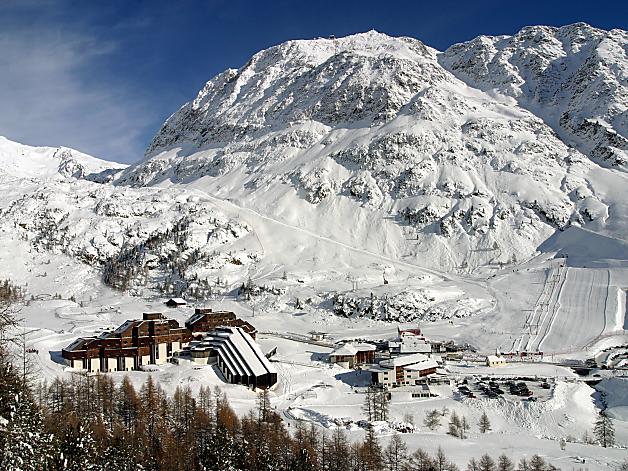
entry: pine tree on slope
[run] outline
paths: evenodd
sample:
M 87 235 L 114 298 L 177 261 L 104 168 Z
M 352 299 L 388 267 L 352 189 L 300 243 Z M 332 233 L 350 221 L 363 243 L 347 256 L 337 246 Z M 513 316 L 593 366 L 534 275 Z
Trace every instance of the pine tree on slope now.
M 606 447 L 614 445 L 614 427 L 612 421 L 609 417 L 602 413 L 601 413 L 598 419 L 595 423 L 594 430 L 594 434 L 598 442 L 601 446 Z
M 480 418 L 479 427 L 480 432 L 484 434 L 491 430 L 491 426 L 490 421 L 486 412 L 483 412 Z

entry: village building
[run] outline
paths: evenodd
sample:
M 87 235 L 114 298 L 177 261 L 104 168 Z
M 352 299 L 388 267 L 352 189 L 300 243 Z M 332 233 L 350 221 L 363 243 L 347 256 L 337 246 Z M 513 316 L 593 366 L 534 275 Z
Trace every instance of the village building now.
M 145 365 L 166 363 L 173 354 L 191 341 L 192 336 L 189 330 L 181 327 L 176 320 L 167 318 L 160 313 L 144 313 L 142 320 L 128 320 L 123 324 L 113 331 L 105 331 L 97 337 L 79 338 L 62 350 L 62 357 L 69 366 L 91 372 L 105 372 L 137 370 Z
M 418 353 L 422 353 L 429 356 L 433 353 L 445 351 L 441 342 L 431 342 L 424 336 L 419 328 L 401 329 L 398 328 L 398 335 L 396 339 L 388 342 L 388 349 L 391 355 L 404 355 Z
M 316 331 L 312 331 L 308 333 L 310 334 L 310 339 L 313 341 L 323 341 L 326 339 L 327 333 L 323 332 Z
M 173 308 L 175 307 L 179 307 L 187 305 L 187 302 L 182 298 L 178 297 L 176 298 L 171 298 L 169 299 L 165 302 L 166 306 Z
M 422 384 L 427 376 L 433 375 L 437 373 L 438 364 L 435 359 L 430 358 L 425 355 L 420 353 L 397 357 L 382 361 L 377 365 L 371 366 L 366 369 L 372 374 L 372 383 L 380 386 L 393 387 Z
M 335 348 L 329 355 L 329 359 L 330 363 L 334 363 L 346 368 L 353 368 L 360 365 L 372 363 L 374 362 L 376 346 L 375 345 L 363 343 L 354 344 L 352 343 L 345 343 Z
M 258 388 L 265 389 L 272 387 L 277 381 L 277 371 L 264 354 L 257 343 L 243 328 L 235 326 L 220 326 L 211 331 L 201 340 L 193 341 L 179 354 L 179 358 L 189 356 L 192 361 L 198 364 L 213 364 L 219 369 L 227 382 L 235 384 L 241 384 L 254 389 Z
M 500 356 L 494 355 L 488 355 L 486 358 L 486 365 L 490 367 L 494 367 L 505 366 L 507 363 L 505 358 Z
M 248 322 L 238 318 L 235 313 L 227 311 L 214 311 L 210 308 L 196 308 L 194 314 L 185 322 L 185 326 L 194 334 L 205 334 L 210 332 L 221 326 L 225 326 L 240 327 L 254 339 L 256 338 L 257 331 L 255 327 Z
M 433 397 L 438 397 L 439 395 L 432 390 L 429 384 L 418 384 L 420 385 L 408 386 L 402 386 L 396 387 L 390 390 L 391 397 L 396 401 L 410 401 L 418 399 L 425 399 Z

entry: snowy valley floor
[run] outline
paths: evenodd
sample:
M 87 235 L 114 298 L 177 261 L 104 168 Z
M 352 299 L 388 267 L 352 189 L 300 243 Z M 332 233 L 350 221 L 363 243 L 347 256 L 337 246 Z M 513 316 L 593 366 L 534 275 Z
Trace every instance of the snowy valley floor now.
M 587 357 L 600 344 L 626 342 L 620 310 L 626 301 L 609 281 L 625 286 L 625 270 L 589 270 L 581 268 L 564 268 L 559 288 L 549 290 L 546 279 L 556 272 L 558 262 L 540 257 L 516 269 L 497 272 L 462 284 L 406 266 L 395 266 L 390 283 L 421 286 L 442 293 L 459 289 L 489 298 L 472 316 L 419 324 L 429 338 L 469 342 L 485 353 L 497 347 L 505 349 L 514 342 L 533 342 L 555 352 L 553 359 Z M 580 441 L 585 430 L 590 432 L 597 413 L 595 390 L 578 380 L 571 369 L 549 364 L 523 364 L 497 368 L 450 366 L 453 375 L 488 374 L 559 377 L 549 400 L 531 403 L 508 399 L 462 399 L 448 387 L 439 388 L 442 397 L 411 401 L 391 400 L 391 420 L 401 421 L 411 415 L 416 426 L 415 432 L 402 435 L 411 450 L 419 446 L 433 453 L 439 445 L 461 466 L 486 451 L 495 456 L 504 452 L 517 459 L 537 453 L 563 469 L 611 469 L 628 455 L 628 423 L 615 420 L 618 448 L 608 449 L 572 442 L 562 451 L 558 439 L 571 436 Z M 285 295 L 265 296 L 245 302 L 226 295 L 206 303 L 216 309 L 230 309 L 260 329 L 259 341 L 265 351 L 277 345 L 276 363 L 280 380 L 271 393 L 272 403 L 289 425 L 299 418 L 329 429 L 346 422 L 351 438 L 360 439 L 364 432 L 355 422 L 364 419 L 360 386 L 366 384 L 366 373 L 359 374 L 327 363 L 326 355 L 331 349 L 278 337 L 272 332 L 306 334 L 313 330 L 328 332 L 331 341 L 357 338 L 383 339 L 395 336 L 397 324 L 373 320 L 339 317 L 311 305 L 295 310 L 293 298 L 307 299 L 341 286 L 349 293 L 352 287 L 339 268 L 337 274 L 306 267 L 258 266 L 256 281 L 285 287 Z M 20 310 L 28 347 L 39 351 L 30 355 L 38 376 L 46 380 L 73 374 L 61 362 L 60 351 L 79 335 L 92 335 L 149 311 L 162 311 L 182 322 L 193 312 L 193 307 L 167 309 L 160 298 L 145 299 L 124 295 L 101 284 L 99 272 L 64 256 L 33 251 L 22 241 L 2 238 L 1 276 L 23 284 L 29 280 L 28 291 L 34 297 Z M 211 366 L 164 365 L 151 372 L 128 372 L 138 386 L 151 374 L 170 393 L 179 385 L 190 385 L 194 391 L 202 385 L 218 386 L 225 391 L 237 412 L 243 414 L 255 406 L 255 394 L 243 387 L 226 384 Z M 460 440 L 446 435 L 448 415 L 437 430 L 431 431 L 422 426 L 426 410 L 445 408 L 467 417 L 472 425 L 468 440 Z M 379 276 L 381 265 L 364 253 L 359 290 L 383 290 Z M 560 309 L 534 313 L 536 302 L 545 289 L 550 304 L 560 302 Z M 538 335 L 525 333 L 525 308 L 539 318 Z M 489 414 L 493 431 L 481 435 L 476 425 L 483 410 Z M 591 306 L 606 302 L 603 316 L 593 316 Z M 393 431 L 383 424 L 378 428 L 384 441 Z M 592 286 L 582 305 L 582 285 Z M 574 329 L 565 329 L 564 322 L 574 322 Z M 111 373 L 120 382 L 124 373 Z M 282 280 L 284 270 L 289 272 L 288 280 Z M 56 293 L 64 299 L 52 299 Z

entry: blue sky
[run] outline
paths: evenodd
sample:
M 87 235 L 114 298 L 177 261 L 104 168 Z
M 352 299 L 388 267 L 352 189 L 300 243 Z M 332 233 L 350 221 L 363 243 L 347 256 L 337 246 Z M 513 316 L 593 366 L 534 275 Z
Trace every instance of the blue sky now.
M 116 0 L 101 1 L 39 0 L 0 0 L 0 135 L 31 145 L 66 145 L 105 159 L 129 162 L 140 160 L 145 147 L 165 119 L 185 102 L 191 100 L 207 80 L 228 67 L 239 68 L 256 51 L 290 39 L 335 35 L 340 36 L 373 29 L 393 35 L 413 36 L 441 50 L 454 43 L 470 39 L 480 34 L 513 34 L 524 26 L 533 24 L 560 25 L 581 21 L 606 29 L 617 28 L 628 29 L 628 1 L 514 1 L 506 2 L 482 0 L 464 1 L 292 1 L 154 0 L 150 1 Z

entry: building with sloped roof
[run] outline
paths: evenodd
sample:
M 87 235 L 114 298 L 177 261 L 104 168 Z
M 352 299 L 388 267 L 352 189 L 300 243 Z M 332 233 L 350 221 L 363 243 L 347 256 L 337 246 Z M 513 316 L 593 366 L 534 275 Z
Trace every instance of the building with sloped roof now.
M 372 383 L 379 385 L 393 387 L 421 384 L 425 377 L 435 374 L 438 367 L 436 360 L 420 353 L 401 356 L 382 361 L 377 365 L 366 368 L 372 374 Z
M 221 372 L 227 382 L 244 385 L 254 389 L 266 389 L 272 387 L 277 381 L 277 372 L 275 368 L 264 354 L 256 342 L 243 328 L 235 326 L 220 326 L 211 331 L 201 341 L 193 341 L 182 353 L 189 354 L 193 361 L 200 364 L 215 364 Z
M 329 355 L 329 359 L 330 363 L 335 363 L 346 368 L 353 368 L 359 365 L 371 363 L 374 361 L 375 352 L 376 348 L 375 345 L 364 343 L 345 343 L 336 347 Z
M 486 365 L 490 367 L 494 367 L 505 366 L 507 363 L 505 358 L 500 356 L 494 355 L 488 355 L 486 358 Z
M 79 338 L 62 350 L 62 356 L 66 364 L 71 367 L 92 372 L 104 372 L 137 370 L 145 365 L 166 363 L 173 353 L 189 343 L 192 338 L 191 332 L 187 328 L 182 328 L 176 320 L 167 318 L 160 313 L 144 313 L 142 320 L 128 320 L 113 331 L 106 331 L 95 337 Z
M 247 321 L 236 317 L 235 313 L 228 311 L 214 311 L 210 308 L 196 308 L 194 314 L 185 322 L 185 326 L 194 334 L 203 334 L 208 333 L 220 326 L 227 326 L 240 327 L 255 339 L 257 332 L 256 328 Z
M 173 298 L 170 298 L 165 302 L 166 306 L 171 307 L 178 307 L 187 305 L 187 300 L 186 302 L 183 298 L 177 297 Z

